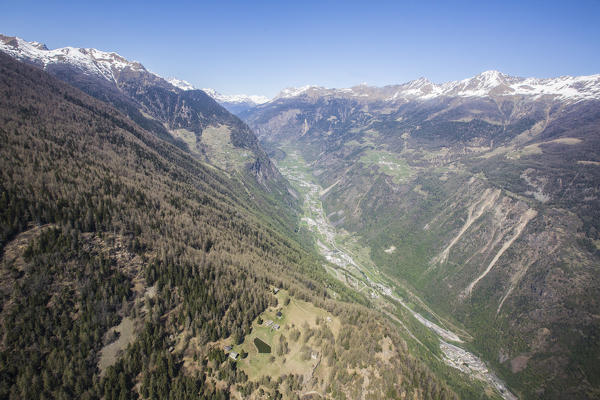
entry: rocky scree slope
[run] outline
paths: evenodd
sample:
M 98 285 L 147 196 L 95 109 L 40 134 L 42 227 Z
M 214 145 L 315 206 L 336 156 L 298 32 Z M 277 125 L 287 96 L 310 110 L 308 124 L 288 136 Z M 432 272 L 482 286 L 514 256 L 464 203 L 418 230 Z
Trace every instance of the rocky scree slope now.
M 274 157 L 285 157 L 284 148 L 294 148 L 300 151 L 324 189 L 320 195 L 332 223 L 357 235 L 370 250 L 371 258 L 391 277 L 402 280 L 422 294 L 435 309 L 463 323 L 474 337 L 473 344 L 523 398 L 593 398 L 599 396 L 600 326 L 599 282 L 600 244 L 600 75 L 543 79 L 512 77 L 490 70 L 470 79 L 438 85 L 422 79 L 404 84 L 378 88 L 364 85 L 346 89 L 305 88 L 285 90 L 276 98 L 242 115 Z

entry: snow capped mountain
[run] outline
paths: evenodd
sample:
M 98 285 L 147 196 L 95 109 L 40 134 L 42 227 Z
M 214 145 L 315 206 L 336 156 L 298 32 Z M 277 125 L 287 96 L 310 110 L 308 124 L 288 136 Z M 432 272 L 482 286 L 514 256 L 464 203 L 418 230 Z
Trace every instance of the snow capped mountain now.
M 300 96 L 317 97 L 325 96 L 344 97 L 369 97 L 374 95 L 374 92 L 381 88 L 372 87 L 365 84 L 361 84 L 350 88 L 326 88 L 321 86 L 309 85 L 297 88 L 292 87 L 283 89 L 273 100 L 273 101 L 292 98 Z
M 48 50 L 48 49 L 45 44 L 39 42 L 33 41 L 34 42 L 30 42 L 30 44 L 40 50 Z
M 467 79 L 438 84 L 422 78 L 402 84 L 377 87 L 362 84 L 349 88 L 337 89 L 311 85 L 295 88 L 285 88 L 272 100 L 264 96 L 252 95 L 224 95 L 210 88 L 203 89 L 207 94 L 233 112 L 237 113 L 266 102 L 305 96 L 315 98 L 325 96 L 362 98 L 366 100 L 389 101 L 424 101 L 439 97 L 456 97 L 521 96 L 534 100 L 544 97 L 567 102 L 575 102 L 583 100 L 600 99 L 600 74 L 576 77 L 568 76 L 542 79 L 515 77 L 491 70 Z M 77 69 L 90 76 L 99 76 L 117 85 L 120 73 L 131 71 L 152 75 L 152 79 L 164 79 L 147 70 L 138 62 L 128 60 L 114 52 L 106 52 L 91 48 L 81 48 L 67 47 L 51 50 L 39 42 L 29 42 L 17 37 L 0 35 L 0 50 L 18 59 L 32 63 L 46 69 L 50 66 L 61 65 L 68 65 Z M 196 89 L 193 85 L 186 81 L 175 78 L 168 78 L 163 83 L 173 90 L 187 91 Z
M 600 99 L 600 74 L 587 76 L 574 77 L 566 76 L 555 78 L 542 79 L 534 78 L 522 78 L 509 76 L 496 71 L 486 71 L 474 77 L 459 81 L 446 83 L 438 86 L 441 95 L 465 97 L 480 97 L 492 95 L 518 95 L 531 97 L 535 99 L 545 96 L 552 96 L 564 100 L 571 100 Z
M 202 90 L 220 104 L 233 114 L 238 115 L 247 111 L 252 108 L 270 101 L 270 99 L 264 96 L 256 95 L 245 95 L 241 94 L 237 95 L 224 95 L 211 88 L 203 88 Z
M 196 88 L 190 83 L 184 80 L 182 80 L 172 77 L 173 78 L 168 78 L 166 79 L 169 83 L 178 88 L 185 91 L 190 90 L 196 90 Z
M 202 90 L 218 102 L 221 103 L 243 103 L 264 104 L 270 100 L 267 96 L 253 95 L 246 95 L 242 94 L 234 95 L 226 95 L 222 94 L 211 88 L 203 88 Z
M 505 96 L 517 95 L 527 97 L 533 100 L 546 96 L 563 101 L 577 101 L 595 99 L 600 99 L 600 74 L 587 76 L 574 77 L 568 76 L 546 79 L 513 77 L 497 71 L 486 71 L 478 75 L 467 79 L 440 84 L 436 84 L 425 78 L 420 78 L 403 84 L 378 87 L 360 85 L 344 89 L 332 89 L 312 85 L 296 88 L 287 88 L 281 91 L 272 101 L 303 96 L 363 97 L 369 100 L 394 101 L 424 101 L 439 97 L 472 97 Z
M 121 84 L 120 80 L 123 72 L 138 72 L 144 75 L 144 80 L 151 80 L 155 82 L 160 82 L 161 86 L 174 91 L 178 89 L 185 91 L 197 89 L 191 83 L 174 77 L 165 79 L 158 75 L 145 69 L 141 63 L 134 61 L 130 61 L 114 52 L 106 52 L 91 48 L 81 48 L 67 47 L 50 50 L 42 43 L 33 41 L 29 42 L 17 37 L 11 37 L 0 34 L 0 50 L 19 60 L 25 61 L 46 69 L 61 65 L 67 65 L 88 76 L 93 76 L 104 79 L 117 86 Z M 258 104 L 265 103 L 269 99 L 259 96 L 246 96 Z
M 275 99 L 296 97 L 304 93 L 305 93 L 311 89 L 322 90 L 328 90 L 328 89 L 321 87 L 313 85 L 307 85 L 302 87 L 296 88 L 292 87 L 283 89 L 275 98 Z
M 81 48 L 67 47 L 50 50 L 43 44 L 38 42 L 29 42 L 17 37 L 11 37 L 0 35 L 0 50 L 20 60 L 31 62 L 43 68 L 53 64 L 69 64 L 91 75 L 96 75 L 110 81 L 116 82 L 115 73 L 128 69 L 135 71 L 142 71 L 147 72 L 143 66 L 138 62 L 128 60 L 114 52 L 106 52 L 91 48 Z

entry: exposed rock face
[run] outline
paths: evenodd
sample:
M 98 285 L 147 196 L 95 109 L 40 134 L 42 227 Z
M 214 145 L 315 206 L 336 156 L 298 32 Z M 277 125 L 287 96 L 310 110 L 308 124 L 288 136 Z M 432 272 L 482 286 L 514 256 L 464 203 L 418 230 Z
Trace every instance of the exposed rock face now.
M 0 50 L 20 60 L 37 66 L 66 82 L 103 101 L 110 103 L 141 126 L 163 139 L 188 150 L 210 163 L 218 164 L 207 150 L 202 138 L 202 132 L 209 127 L 226 126 L 230 137 L 223 141 L 231 144 L 235 147 L 246 150 L 252 155 L 247 162 L 240 165 L 239 160 L 232 160 L 228 165 L 239 165 L 239 171 L 243 173 L 251 172 L 259 183 L 270 192 L 275 193 L 288 204 L 294 204 L 295 200 L 289 193 L 288 184 L 259 145 L 257 139 L 247 125 L 220 105 L 202 90 L 181 89 L 181 81 L 171 82 L 147 70 L 138 62 L 130 61 L 115 53 L 105 52 L 99 50 L 69 47 L 51 50 L 36 42 L 28 42 L 22 39 L 0 35 Z M 184 141 L 180 132 L 189 133 Z
M 279 97 L 242 115 L 268 149 L 297 148 L 310 164 L 323 189 L 320 197 L 332 221 L 362 237 L 363 242 L 371 248 L 371 258 L 391 276 L 407 281 L 440 310 L 464 323 L 474 337 L 476 346 L 525 397 L 582 398 L 598 396 L 600 385 L 600 303 L 600 166 L 600 109 L 598 76 L 544 80 L 515 78 L 497 73 L 486 73 L 472 79 L 438 86 L 424 80 L 381 88 L 359 87 L 339 90 L 310 87 L 283 92 Z

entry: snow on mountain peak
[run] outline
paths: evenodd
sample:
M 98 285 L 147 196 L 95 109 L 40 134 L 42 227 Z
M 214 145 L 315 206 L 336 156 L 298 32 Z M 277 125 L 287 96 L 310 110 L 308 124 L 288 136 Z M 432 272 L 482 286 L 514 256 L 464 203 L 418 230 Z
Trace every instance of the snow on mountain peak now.
M 289 87 L 282 90 L 281 91 L 275 98 L 288 98 L 295 97 L 306 92 L 310 89 L 314 88 L 318 88 L 318 86 L 312 85 L 305 85 L 307 86 L 297 87 Z
M 424 77 L 421 77 L 416 80 L 414 80 L 408 83 L 413 87 L 421 87 L 427 85 L 432 84 L 432 82 L 428 80 L 428 79 Z
M 587 99 L 600 99 L 600 75 L 596 75 L 576 77 L 563 77 L 546 79 L 513 77 L 494 70 L 490 70 L 481 73 L 473 77 L 458 81 L 453 81 L 441 84 L 435 84 L 423 78 L 398 86 L 397 91 L 387 99 L 391 101 L 402 100 L 425 100 L 440 96 L 453 97 L 483 97 L 493 95 L 518 95 L 536 98 L 543 96 L 552 96 L 565 101 L 577 101 Z
M 46 45 L 42 43 L 34 41 L 28 43 L 40 50 L 45 50 L 47 51 L 48 49 Z
M 241 103 L 258 104 L 263 104 L 271 100 L 268 97 L 259 95 L 246 95 L 242 94 L 232 95 L 226 95 L 222 94 L 211 88 L 203 88 L 202 90 L 215 100 L 220 103 L 236 103 L 243 104 Z
M 404 84 L 382 88 L 370 87 L 365 84 L 345 89 L 329 89 L 313 85 L 283 89 L 274 99 L 291 98 L 302 95 L 376 98 L 389 101 L 426 100 L 441 96 L 452 97 L 476 97 L 518 95 L 535 99 L 544 96 L 566 101 L 577 101 L 589 99 L 600 99 L 600 74 L 596 75 L 574 77 L 570 76 L 543 79 L 535 78 L 520 78 L 507 75 L 495 70 L 489 70 L 467 79 L 439 84 L 432 83 L 424 77 Z M 29 42 L 17 37 L 11 37 L 0 34 L 0 50 L 18 59 L 25 60 L 45 68 L 50 65 L 67 64 L 80 69 L 86 74 L 95 75 L 116 83 L 116 77 L 124 70 L 149 72 L 138 62 L 128 60 L 114 52 L 106 52 L 91 48 L 81 48 L 67 47 L 50 50 L 41 42 Z M 264 96 L 224 95 L 212 89 L 204 89 L 206 93 L 221 103 L 248 104 L 262 104 L 271 100 Z M 188 82 L 171 77 L 167 82 L 181 90 L 191 90 L 196 89 Z
M 282 99 L 291 98 L 303 95 L 314 96 L 338 96 L 345 97 L 349 96 L 354 97 L 369 97 L 373 87 L 369 86 L 363 82 L 356 86 L 349 88 L 336 89 L 313 85 L 308 85 L 300 87 L 291 87 L 283 89 L 274 99 Z
M 138 62 L 128 60 L 114 52 L 106 52 L 91 48 L 81 48 L 67 47 L 50 50 L 44 45 L 38 42 L 29 42 L 17 37 L 12 37 L 0 35 L 0 51 L 3 51 L 18 59 L 30 61 L 45 68 L 49 65 L 54 64 L 69 64 L 77 67 L 88 73 L 100 76 L 111 81 L 115 81 L 114 74 L 128 68 L 135 71 L 146 71 L 144 67 Z
M 444 95 L 464 97 L 480 97 L 492 95 L 519 95 L 537 98 L 544 95 L 553 96 L 565 100 L 572 100 L 576 101 L 586 99 L 600 98 L 600 75 L 596 75 L 576 77 L 564 77 L 543 79 L 533 78 L 522 78 L 510 76 L 497 71 L 486 71 L 476 76 L 461 81 L 449 82 L 440 86 Z
M 379 99 L 387 101 L 424 101 L 439 97 L 477 97 L 517 95 L 534 99 L 547 96 L 564 101 L 579 101 L 589 99 L 600 99 L 600 75 L 573 77 L 568 76 L 564 77 L 543 79 L 514 77 L 495 70 L 489 70 L 467 79 L 440 84 L 436 84 L 423 77 L 403 84 L 388 86 L 380 88 L 360 85 L 344 89 L 331 89 L 310 85 L 297 88 L 285 88 L 274 99 L 284 99 L 307 95 L 323 96 L 364 97 L 374 100 Z
M 249 95 L 248 98 L 252 101 L 257 104 L 263 104 L 271 100 L 268 97 L 260 95 Z
M 508 76 L 496 70 L 488 70 L 483 72 L 476 76 L 488 81 L 499 81 Z
M 170 84 L 180 89 L 185 91 L 190 90 L 195 90 L 196 88 L 190 83 L 184 80 L 177 79 L 177 78 L 172 77 L 166 79 Z

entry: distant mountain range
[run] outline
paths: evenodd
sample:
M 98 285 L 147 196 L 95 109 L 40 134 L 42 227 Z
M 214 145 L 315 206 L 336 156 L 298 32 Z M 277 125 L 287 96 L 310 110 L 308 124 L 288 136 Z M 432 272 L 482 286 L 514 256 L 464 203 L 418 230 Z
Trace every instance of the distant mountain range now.
M 173 85 L 174 86 L 180 89 L 185 91 L 190 90 L 197 90 L 192 84 L 184 80 L 179 79 L 175 78 L 167 78 L 167 81 Z
M 600 391 L 599 369 L 600 351 L 600 275 L 597 270 L 600 263 L 600 75 L 546 79 L 511 77 L 496 71 L 488 71 L 469 79 L 438 85 L 422 79 L 399 85 L 376 87 L 362 85 L 346 89 L 330 89 L 312 86 L 284 90 L 271 101 L 239 114 L 248 123 L 272 156 L 286 163 L 290 154 L 299 157 L 321 187 L 320 198 L 331 224 L 352 235 L 358 254 L 366 254 L 393 281 L 405 282 L 434 306 L 437 312 L 464 325 L 474 338 L 473 344 L 522 398 L 597 398 Z
M 392 397 L 454 398 L 453 392 L 426 373 L 421 360 L 468 399 L 481 387 L 457 371 L 469 370 L 469 365 L 447 366 L 438 340 L 399 314 L 374 292 L 354 291 L 352 271 L 332 267 L 312 252 L 324 238 L 307 236 L 315 220 L 302 215 L 303 190 L 310 186 L 313 204 L 306 200 L 303 207 L 319 211 L 321 234 L 339 247 L 346 246 L 360 262 L 374 266 L 375 275 L 363 275 L 365 282 L 385 282 L 390 288 L 385 294 L 405 298 L 411 307 L 440 324 L 454 327 L 469 350 L 483 357 L 519 397 L 559 399 L 599 398 L 600 386 L 600 75 L 525 79 L 490 70 L 468 79 L 438 84 L 422 78 L 406 83 L 378 87 L 363 85 L 339 89 L 311 86 L 283 89 L 276 97 L 223 95 L 212 89 L 198 89 L 182 79 L 164 78 L 113 52 L 69 47 L 51 50 L 41 43 L 0 35 L 0 51 L 37 69 L 0 54 L 4 74 L 2 103 L 8 127 L 0 129 L 10 147 L 4 148 L 7 173 L 0 185 L 9 187 L 15 200 L 2 194 L 0 214 L 4 222 L 1 245 L 14 252 L 25 247 L 11 241 L 34 224 L 61 223 L 70 238 L 104 229 L 112 235 L 128 235 L 128 250 L 150 258 L 160 253 L 161 261 L 145 272 L 146 278 L 161 281 L 163 298 L 177 299 L 188 275 L 180 274 L 171 247 L 185 249 L 195 260 L 235 268 L 226 282 L 222 314 L 203 320 L 192 306 L 178 312 L 175 299 L 152 309 L 170 311 L 185 329 L 187 342 L 195 342 L 194 332 L 210 328 L 212 340 L 226 338 L 218 318 L 234 319 L 236 343 L 268 304 L 249 310 L 245 302 L 255 294 L 240 293 L 246 281 L 260 282 L 260 299 L 278 278 L 301 282 L 316 293 L 320 306 L 335 311 L 338 298 L 380 309 L 397 323 L 382 341 L 360 339 L 356 333 L 369 334 L 366 323 L 339 328 L 329 354 L 315 364 L 329 368 L 349 362 L 353 370 L 307 377 L 298 387 L 350 397 L 364 389 L 342 390 L 335 382 L 361 386 L 375 384 L 374 398 L 390 392 Z M 296 189 L 279 173 L 276 163 L 290 173 L 303 172 Z M 94 197 L 97 191 L 132 214 L 123 221 L 117 207 Z M 330 338 L 320 316 L 313 328 L 319 338 Z M 206 346 L 186 353 L 188 362 L 210 351 Z M 201 300 L 205 305 L 222 290 L 216 284 Z M 153 248 L 167 233 L 172 236 L 159 253 Z M 224 375 L 211 360 L 207 376 Z M 19 379 L 7 373 L 12 382 L 29 383 L 28 370 Z M 357 321 L 354 308 L 343 309 L 348 321 Z M 7 267 L 7 273 L 20 280 L 26 275 Z M 482 397 L 496 398 L 499 393 L 480 390 Z M 363 343 L 372 357 L 365 368 Z M 119 172 L 128 171 L 135 179 L 121 180 Z M 420 356 L 418 362 L 406 356 L 409 349 Z M 288 345 L 280 341 L 277 349 L 283 356 Z M 122 299 L 114 294 L 111 307 L 116 308 Z M 312 350 L 305 346 L 307 361 L 314 359 Z M 267 258 L 269 274 L 263 273 L 262 260 Z M 172 326 L 166 327 L 172 338 L 179 335 Z M 87 192 L 73 196 L 77 184 Z M 36 300 L 41 311 L 50 302 Z M 396 339 L 400 331 L 409 345 Z M 71 164 L 86 171 L 81 177 Z M 162 324 L 160 312 L 152 323 Z M 249 262 L 243 247 L 251 248 Z M 236 273 L 247 268 L 239 282 Z M 41 287 L 42 276 L 31 284 Z M 157 368 L 145 364 L 148 374 Z
M 267 96 L 238 94 L 236 95 L 225 95 L 211 88 L 203 88 L 202 90 L 220 104 L 231 112 L 235 114 L 245 111 L 255 106 L 268 102 L 270 100 Z M 168 78 L 169 83 L 178 88 L 185 91 L 190 90 L 199 90 L 190 83 L 184 80 L 173 78 Z
M 600 74 L 574 77 L 568 76 L 553 78 L 523 78 L 506 75 L 498 71 L 491 70 L 466 79 L 439 84 L 434 83 L 425 78 L 421 78 L 406 83 L 379 87 L 363 84 L 347 88 L 336 89 L 313 85 L 285 88 L 272 99 L 261 96 L 249 96 L 245 95 L 225 96 L 211 89 L 203 89 L 206 93 L 236 115 L 243 115 L 253 108 L 267 104 L 280 102 L 286 99 L 301 98 L 324 98 L 353 99 L 360 102 L 378 102 L 392 104 L 399 104 L 414 101 L 425 101 L 443 98 L 482 98 L 492 96 L 514 96 L 532 101 L 539 100 L 559 100 L 565 102 L 600 99 Z
M 203 91 L 205 92 L 231 112 L 237 115 L 254 107 L 265 103 L 269 101 L 268 97 L 256 95 L 245 95 L 241 94 L 237 95 L 224 95 L 210 88 L 204 88 Z
M 535 78 L 522 78 L 510 76 L 497 71 L 486 71 L 476 76 L 458 81 L 453 81 L 441 84 L 436 84 L 425 78 L 421 78 L 402 84 L 379 87 L 369 86 L 365 84 L 355 86 L 350 88 L 332 89 L 312 85 L 296 88 L 288 88 L 281 91 L 272 101 L 297 97 L 316 97 L 361 98 L 386 102 L 402 102 L 419 100 L 423 101 L 441 97 L 457 97 L 520 96 L 533 99 L 556 98 L 566 101 L 574 101 L 596 99 L 600 99 L 600 74 L 588 76 L 573 77 L 569 76 L 543 79 Z
M 231 111 L 237 114 L 255 106 L 283 99 L 301 96 L 314 97 L 363 98 L 388 102 L 398 102 L 418 100 L 428 100 L 440 97 L 520 96 L 533 99 L 556 98 L 566 101 L 576 101 L 594 99 L 600 99 L 600 74 L 579 77 L 565 76 L 554 78 L 523 78 L 506 75 L 499 71 L 489 70 L 470 78 L 439 84 L 434 83 L 424 77 L 406 83 L 377 87 L 364 84 L 346 88 L 337 89 L 311 85 L 295 88 L 286 88 L 271 100 L 267 96 L 238 94 L 234 95 L 224 95 L 211 88 L 202 88 L 204 92 Z M 150 74 L 183 91 L 198 90 L 189 82 L 175 78 L 166 79 L 146 70 L 141 63 L 128 60 L 114 52 L 106 52 L 91 48 L 81 48 L 67 47 L 50 50 L 42 43 L 33 41 L 29 42 L 17 37 L 0 36 L 0 49 L 16 58 L 28 61 L 47 69 L 53 65 L 66 64 L 76 67 L 90 75 L 95 75 L 118 84 L 120 74 L 126 69 Z

